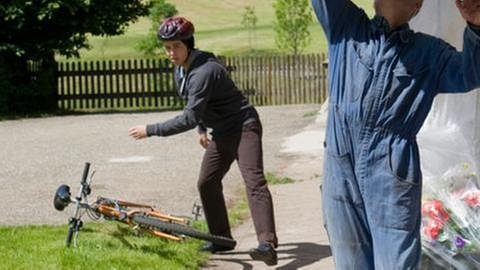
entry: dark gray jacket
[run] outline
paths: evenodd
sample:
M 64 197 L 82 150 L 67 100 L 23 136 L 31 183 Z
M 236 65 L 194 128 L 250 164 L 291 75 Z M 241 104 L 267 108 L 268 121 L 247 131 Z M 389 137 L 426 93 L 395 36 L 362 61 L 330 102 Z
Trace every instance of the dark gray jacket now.
M 225 67 L 212 53 L 194 50 L 187 61 L 191 62 L 186 72 L 180 67 L 175 67 L 175 80 L 177 89 L 180 95 L 187 101 L 182 114 L 175 117 L 162 123 L 147 125 L 147 135 L 168 136 L 176 134 L 192 129 L 198 125 L 199 127 L 199 132 L 205 132 L 207 127 L 212 129 L 212 136 L 221 136 L 230 135 L 239 132 L 244 124 L 258 119 L 258 114 L 254 108 L 237 88 L 231 79 Z

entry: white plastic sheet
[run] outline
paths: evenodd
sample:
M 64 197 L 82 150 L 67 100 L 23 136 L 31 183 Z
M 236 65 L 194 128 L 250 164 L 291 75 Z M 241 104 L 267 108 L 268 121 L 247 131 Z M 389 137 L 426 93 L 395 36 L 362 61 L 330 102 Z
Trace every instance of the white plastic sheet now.
M 424 188 L 422 210 L 422 240 L 424 253 L 438 263 L 439 268 L 431 269 L 450 269 L 445 263 L 460 270 L 480 269 L 480 254 L 478 249 L 480 245 L 480 205 L 465 205 L 466 200 L 459 195 L 471 195 L 471 198 L 480 199 L 480 190 L 478 186 L 478 173 L 480 153 L 479 149 L 480 127 L 480 92 L 476 90 L 466 94 L 445 94 L 437 96 L 426 122 L 418 136 L 424 180 Z M 463 35 L 466 24 L 455 5 L 455 0 L 425 0 L 423 8 L 416 18 L 412 21 L 411 25 L 414 30 L 427 33 L 441 38 L 453 45 L 461 52 L 463 44 Z M 438 219 L 431 219 L 425 210 L 433 203 L 439 207 L 434 211 L 445 211 L 447 219 L 438 223 L 438 235 L 432 237 Z M 471 251 L 464 247 L 465 242 L 471 246 Z M 426 269 L 433 266 L 428 265 Z
M 436 97 L 434 104 L 425 124 L 419 134 L 418 139 L 421 151 L 423 172 L 426 180 L 440 176 L 450 168 L 459 163 L 468 162 L 478 169 L 480 153 L 479 149 L 480 127 L 479 122 L 480 118 L 479 95 L 478 90 L 465 94 L 441 94 Z M 412 21 L 411 25 L 414 30 L 440 37 L 456 47 L 461 51 L 463 44 L 463 34 L 466 24 L 455 5 L 455 0 L 425 0 L 422 10 Z

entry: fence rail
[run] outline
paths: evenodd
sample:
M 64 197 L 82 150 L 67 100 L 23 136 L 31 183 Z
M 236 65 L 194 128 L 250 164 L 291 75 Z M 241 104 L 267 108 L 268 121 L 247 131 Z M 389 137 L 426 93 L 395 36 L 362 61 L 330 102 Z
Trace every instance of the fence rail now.
M 79 62 L 60 62 L 57 67 L 59 107 L 68 110 L 98 110 L 177 107 L 184 103 L 176 94 L 174 88 L 172 67 L 168 60 L 148 59 L 120 60 Z M 325 55 L 316 54 L 314 55 L 243 57 L 223 57 L 222 59 L 229 68 L 232 77 L 239 88 L 254 105 L 274 105 L 312 103 L 322 103 L 326 97 L 326 76 Z

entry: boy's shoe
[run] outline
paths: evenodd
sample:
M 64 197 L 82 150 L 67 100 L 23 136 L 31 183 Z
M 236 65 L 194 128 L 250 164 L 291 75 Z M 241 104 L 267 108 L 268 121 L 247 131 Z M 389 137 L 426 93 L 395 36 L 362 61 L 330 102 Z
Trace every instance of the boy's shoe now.
M 201 248 L 200 251 L 214 253 L 225 251 L 229 251 L 234 249 L 234 247 L 230 247 L 218 245 L 214 244 L 210 242 L 206 242 Z
M 250 249 L 249 254 L 252 259 L 262 261 L 269 266 L 271 266 L 276 265 L 278 260 L 277 257 L 277 253 L 272 244 L 265 242 L 261 242 L 257 248 Z

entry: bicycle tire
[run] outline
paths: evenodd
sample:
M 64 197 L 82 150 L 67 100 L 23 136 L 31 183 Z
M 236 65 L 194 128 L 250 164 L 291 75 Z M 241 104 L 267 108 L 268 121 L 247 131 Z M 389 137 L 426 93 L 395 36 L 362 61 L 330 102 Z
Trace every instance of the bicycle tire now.
M 217 245 L 233 248 L 236 246 L 236 241 L 230 238 L 225 237 L 199 231 L 189 226 L 185 225 L 178 224 L 166 222 L 153 217 L 138 214 L 133 216 L 133 221 L 141 226 L 145 226 L 148 228 L 152 228 L 157 229 L 164 232 L 183 235 L 202 240 L 209 241 Z
M 66 240 L 66 245 L 68 248 L 71 244 L 74 232 L 74 228 L 70 227 L 68 229 Z

